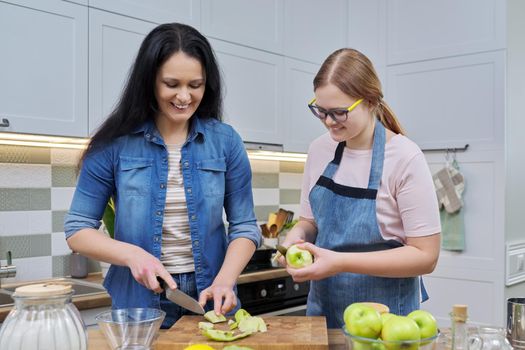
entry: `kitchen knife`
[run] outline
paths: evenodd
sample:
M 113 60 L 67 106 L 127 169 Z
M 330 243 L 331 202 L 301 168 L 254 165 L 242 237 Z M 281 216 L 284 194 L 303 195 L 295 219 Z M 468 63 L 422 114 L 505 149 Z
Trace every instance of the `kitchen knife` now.
M 178 289 L 173 290 L 167 287 L 165 288 L 167 297 L 171 301 L 180 306 L 197 314 L 204 315 L 205 312 L 202 306 L 194 299 L 188 295 Z
M 286 256 L 287 250 L 287 248 L 281 245 L 276 245 L 276 248 L 282 256 Z
M 276 247 L 278 254 L 275 254 L 272 260 L 273 261 L 275 262 L 281 256 L 286 257 L 287 248 L 281 245 L 277 244 Z

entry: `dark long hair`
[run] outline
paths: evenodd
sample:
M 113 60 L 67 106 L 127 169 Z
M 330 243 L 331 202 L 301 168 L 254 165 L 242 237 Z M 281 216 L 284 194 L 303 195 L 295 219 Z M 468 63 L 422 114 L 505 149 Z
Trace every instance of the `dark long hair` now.
M 125 87 L 115 108 L 92 137 L 84 156 L 92 149 L 105 144 L 116 138 L 127 134 L 147 120 L 154 119 L 158 111 L 158 105 L 155 95 L 156 79 L 159 68 L 175 53 L 182 52 L 200 62 L 205 72 L 205 91 L 202 100 L 195 113 L 197 117 L 222 119 L 222 95 L 221 78 L 218 65 L 213 51 L 207 39 L 193 27 L 177 23 L 170 23 L 157 26 L 146 37 L 142 43 L 128 77 Z
M 363 98 L 384 126 L 395 133 L 404 134 L 404 131 L 393 111 L 383 99 L 383 95 L 380 81 L 371 61 L 362 53 L 354 49 L 344 48 L 335 51 L 324 61 L 313 82 L 314 87 L 314 91 L 318 88 L 332 83 L 344 93 L 353 98 Z

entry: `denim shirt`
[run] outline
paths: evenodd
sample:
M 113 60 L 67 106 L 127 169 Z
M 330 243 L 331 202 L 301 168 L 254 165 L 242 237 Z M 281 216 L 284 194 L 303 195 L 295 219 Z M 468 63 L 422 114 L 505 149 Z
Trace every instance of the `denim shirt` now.
M 181 150 L 181 166 L 187 203 L 197 288 L 199 292 L 210 286 L 222 266 L 227 248 L 232 240 L 243 237 L 251 240 L 257 248 L 261 239 L 253 209 L 250 164 L 240 136 L 229 126 L 214 119 L 201 119 L 193 116 L 188 137 Z M 163 140 L 154 123 L 150 120 L 130 134 L 118 138 L 106 146 L 92 151 L 84 160 L 70 210 L 65 219 L 65 233 L 67 239 L 83 228 L 98 228 L 109 197 L 114 195 L 116 208 L 115 239 L 139 246 L 160 259 L 168 170 L 168 153 Z M 128 267 L 112 265 L 103 283 L 111 296 L 114 308 L 135 307 L 159 307 L 159 295 L 139 284 L 133 277 Z M 227 234 L 223 221 L 223 207 L 229 224 Z

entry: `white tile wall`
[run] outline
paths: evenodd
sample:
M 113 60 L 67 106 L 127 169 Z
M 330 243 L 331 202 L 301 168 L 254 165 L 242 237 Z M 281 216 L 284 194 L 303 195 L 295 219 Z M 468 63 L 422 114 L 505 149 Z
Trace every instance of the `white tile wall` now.
M 279 187 L 282 189 L 301 189 L 302 179 L 303 175 L 298 173 L 280 173 L 279 176 Z
M 68 210 L 70 206 L 75 190 L 75 187 L 55 187 L 51 189 L 51 210 Z
M 51 211 L 12 211 L 4 212 L 0 211 L 0 236 L 26 235 L 51 232 L 52 228 L 52 218 Z
M 279 203 L 279 189 L 254 188 L 253 193 L 254 203 L 259 206 L 268 205 L 278 205 Z
M 52 275 L 52 256 L 45 256 L 43 257 L 38 257 L 22 258 L 16 259 L 16 264 L 17 272 L 16 277 L 3 279 L 1 280 L 2 284 L 13 283 L 19 281 L 26 281 L 33 280 L 50 278 Z M 4 266 L 7 262 L 3 259 L 0 263 Z
M 51 164 L 56 165 L 77 165 L 83 151 L 79 150 L 65 149 L 61 149 L 55 148 L 57 149 L 51 149 Z
M 33 164 L 22 164 L 2 163 L 0 166 L 0 188 L 47 188 L 51 187 L 51 165 Z
M 53 232 L 55 233 L 51 233 L 51 252 L 53 256 L 55 256 L 71 254 L 72 252 L 67 243 L 65 239 L 65 235 L 64 232 Z

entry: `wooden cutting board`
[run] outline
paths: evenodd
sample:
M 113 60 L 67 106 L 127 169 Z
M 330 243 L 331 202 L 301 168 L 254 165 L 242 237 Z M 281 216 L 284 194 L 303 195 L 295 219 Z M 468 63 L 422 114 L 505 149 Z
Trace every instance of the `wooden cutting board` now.
M 268 330 L 264 333 L 257 332 L 245 338 L 230 342 L 219 342 L 213 341 L 202 335 L 198 327 L 198 321 L 204 321 L 203 316 L 183 316 L 174 326 L 165 332 L 161 333 L 155 343 L 155 350 L 182 350 L 190 344 L 200 343 L 209 345 L 217 349 L 222 349 L 224 346 L 236 344 L 235 345 L 251 347 L 255 350 L 328 350 L 328 340 L 326 322 L 325 317 L 285 316 L 264 317 Z M 227 330 L 228 326 L 226 322 L 215 325 L 215 329 Z

